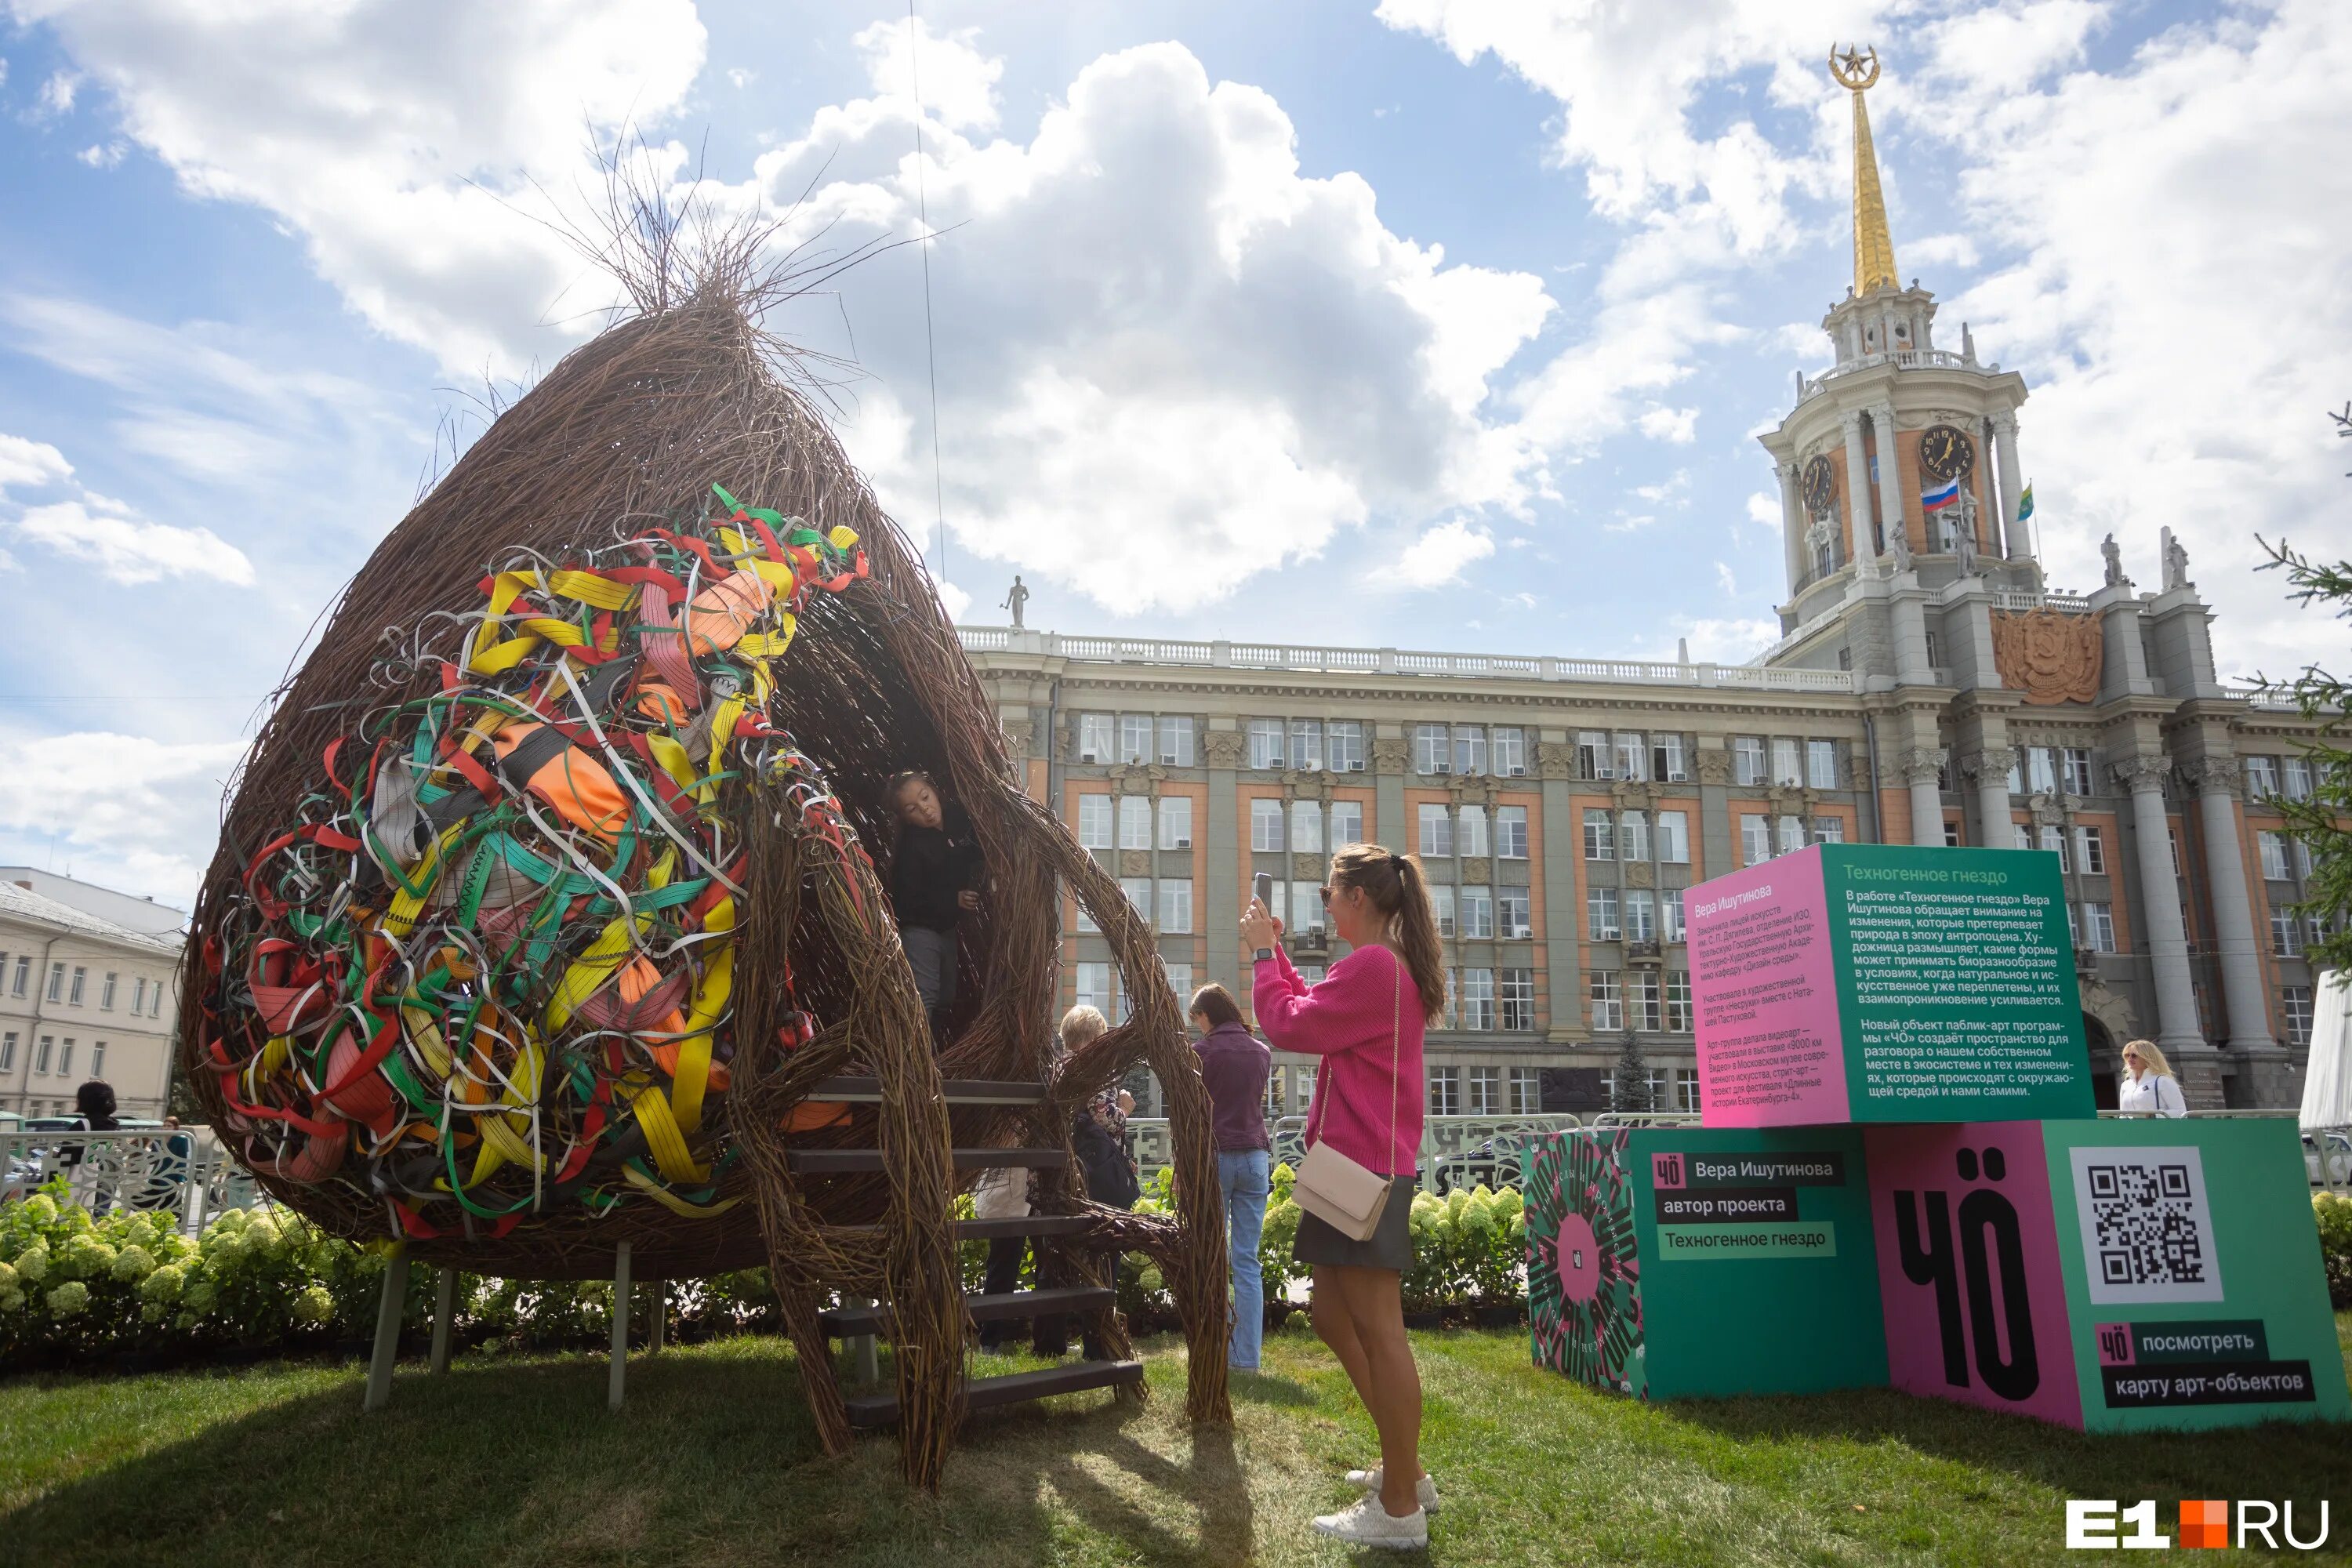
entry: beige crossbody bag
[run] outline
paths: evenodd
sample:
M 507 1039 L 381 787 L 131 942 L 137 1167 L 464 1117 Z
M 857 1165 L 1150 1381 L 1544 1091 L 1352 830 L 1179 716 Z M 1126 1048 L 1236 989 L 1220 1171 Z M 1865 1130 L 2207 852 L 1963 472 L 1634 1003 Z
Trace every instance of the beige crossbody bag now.
M 1328 1143 L 1318 1141 L 1308 1149 L 1296 1173 L 1293 1196 L 1297 1205 L 1351 1241 L 1369 1240 L 1377 1230 L 1392 1190 L 1393 1177 L 1370 1170 Z M 1401 992 L 1402 962 L 1392 952 L 1392 1019 L 1391 1106 L 1387 1147 L 1393 1149 L 1399 1093 L 1397 1072 L 1401 1052 Z M 1309 1134 L 1319 1134 L 1328 1100 L 1318 1103 L 1318 1116 Z

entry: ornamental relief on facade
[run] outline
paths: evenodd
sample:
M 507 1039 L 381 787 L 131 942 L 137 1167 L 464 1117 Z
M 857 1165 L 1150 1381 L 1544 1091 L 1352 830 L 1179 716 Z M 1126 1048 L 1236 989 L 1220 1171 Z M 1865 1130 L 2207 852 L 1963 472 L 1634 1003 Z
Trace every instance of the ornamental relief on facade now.
M 1648 889 L 1654 885 L 1654 869 L 1649 862 L 1641 860 L 1631 860 L 1623 865 L 1623 880 L 1627 887 L 1637 889 Z
M 1895 772 L 1906 785 L 1939 784 L 1943 775 L 1943 763 L 1940 754 L 1935 750 L 1917 748 L 1907 752 L 1897 764 Z
M 1731 783 L 1732 766 L 1730 753 L 1719 748 L 1712 749 L 1701 748 L 1696 752 L 1696 769 L 1699 781 L 1703 785 L 1727 786 Z
M 1294 852 L 1292 863 L 1292 877 L 1299 880 L 1321 881 L 1325 875 L 1325 858 L 1318 853 Z
M 1127 849 L 1120 852 L 1119 861 L 1121 877 L 1150 877 L 1153 869 L 1150 851 L 1139 849 Z
M 1286 801 L 1306 800 L 1325 803 L 1330 800 L 1335 781 L 1334 775 L 1324 770 L 1288 770 L 1282 773 L 1283 795 Z
M 1484 805 L 1492 804 L 1498 796 L 1499 791 L 1492 780 L 1475 775 L 1453 774 L 1448 777 L 1448 787 L 1457 805 Z
M 1008 756 L 1017 759 L 1029 756 L 1034 734 L 1034 721 L 1024 717 L 1001 719 L 1000 723 Z
M 1241 767 L 1246 756 L 1246 737 L 1237 730 L 1208 730 L 1202 738 L 1202 752 L 1207 766 L 1213 769 L 1236 770 Z
M 2243 779 L 2242 766 L 2236 758 L 2208 756 L 2184 765 L 2180 770 L 2183 777 L 2199 795 L 2224 795 L 2233 799 L 2243 797 Z
M 2063 614 L 2047 605 L 2029 612 L 1991 612 L 1990 619 L 1996 667 L 2004 685 L 2022 694 L 2027 704 L 2094 703 L 2100 690 L 2103 654 L 2099 616 Z
M 1472 857 L 1463 859 L 1460 864 L 1460 879 L 1463 883 L 1470 885 L 1485 884 L 1490 880 L 1492 868 L 1490 861 L 1484 858 Z
M 1567 742 L 1538 742 L 1537 749 L 1537 773 L 1545 780 L 1571 780 L 1576 774 L 1576 748 Z
M 1108 769 L 1108 777 L 1113 782 L 1116 793 L 1131 795 L 1152 795 L 1158 794 L 1156 784 L 1165 777 L 1165 769 L 1157 764 L 1118 763 Z
M 1410 742 L 1402 737 L 1375 737 L 1370 744 L 1370 758 L 1376 773 L 1390 775 L 1402 775 L 1406 771 L 1411 759 Z

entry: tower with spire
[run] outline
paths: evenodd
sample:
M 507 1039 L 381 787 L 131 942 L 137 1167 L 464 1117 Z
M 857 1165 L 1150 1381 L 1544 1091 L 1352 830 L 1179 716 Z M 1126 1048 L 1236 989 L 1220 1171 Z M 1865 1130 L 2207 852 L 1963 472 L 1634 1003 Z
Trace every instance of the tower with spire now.
M 1881 77 L 1876 52 L 1851 47 L 1830 54 L 1830 76 L 1851 97 L 1853 279 L 1822 320 L 1834 362 L 1817 376 L 1798 375 L 1795 405 L 1778 428 L 1761 437 L 1780 477 L 1788 597 L 1779 611 L 1786 637 L 1772 661 L 1852 668 L 1882 686 L 1969 686 L 1992 674 L 1988 642 L 1972 635 L 1990 597 L 2004 592 L 2036 594 L 2043 587 L 2017 447 L 2017 411 L 2028 395 L 2021 376 L 1979 362 L 1965 326 L 1958 352 L 1936 346 L 1934 294 L 1899 277 L 1865 97 Z

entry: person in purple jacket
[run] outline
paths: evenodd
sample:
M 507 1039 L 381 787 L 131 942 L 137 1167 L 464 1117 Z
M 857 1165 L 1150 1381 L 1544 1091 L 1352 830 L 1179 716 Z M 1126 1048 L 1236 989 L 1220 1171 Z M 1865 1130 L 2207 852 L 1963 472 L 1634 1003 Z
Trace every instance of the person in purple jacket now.
M 1263 1110 L 1270 1066 L 1270 1047 L 1251 1034 L 1230 991 L 1213 983 L 1198 989 L 1191 1001 L 1188 1019 L 1200 1037 L 1194 1043 L 1212 1102 L 1219 1180 L 1223 1198 L 1233 1297 L 1228 1369 L 1255 1374 L 1259 1370 L 1264 1313 L 1259 1247 L 1270 1187 L 1271 1147 Z

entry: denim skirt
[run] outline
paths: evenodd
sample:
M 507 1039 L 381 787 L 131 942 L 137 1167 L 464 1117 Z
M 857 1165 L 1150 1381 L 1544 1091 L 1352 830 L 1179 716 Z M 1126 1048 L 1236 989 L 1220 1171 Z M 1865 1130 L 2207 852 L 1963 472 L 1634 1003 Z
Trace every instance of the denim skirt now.
M 1313 1214 L 1302 1212 L 1294 1242 L 1294 1260 L 1302 1265 L 1359 1267 L 1406 1271 L 1413 1265 L 1413 1247 L 1410 1224 L 1411 1205 L 1419 1186 L 1416 1175 L 1395 1175 L 1374 1233 L 1364 1241 L 1352 1240 Z

